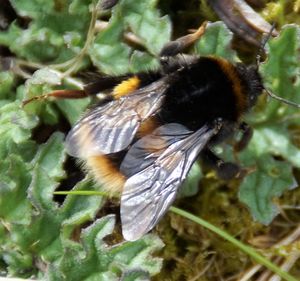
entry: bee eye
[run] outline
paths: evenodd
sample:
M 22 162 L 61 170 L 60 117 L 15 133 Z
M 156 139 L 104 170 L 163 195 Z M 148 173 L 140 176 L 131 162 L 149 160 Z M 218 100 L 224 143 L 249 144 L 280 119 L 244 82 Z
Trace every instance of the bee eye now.
M 161 63 L 165 63 L 170 59 L 166 56 L 163 56 L 161 58 L 160 56 L 160 61 Z

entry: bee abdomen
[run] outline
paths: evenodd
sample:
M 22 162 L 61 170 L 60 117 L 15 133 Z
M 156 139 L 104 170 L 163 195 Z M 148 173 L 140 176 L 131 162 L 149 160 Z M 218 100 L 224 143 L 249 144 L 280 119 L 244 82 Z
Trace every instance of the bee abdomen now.
M 108 155 L 98 155 L 96 156 L 91 156 L 86 159 L 85 164 L 85 168 L 92 173 L 94 179 L 110 193 L 118 193 L 122 192 L 123 187 L 126 180 L 126 178 L 119 170 L 117 163 L 122 159 L 120 155 L 118 159 L 115 157 L 113 158 Z

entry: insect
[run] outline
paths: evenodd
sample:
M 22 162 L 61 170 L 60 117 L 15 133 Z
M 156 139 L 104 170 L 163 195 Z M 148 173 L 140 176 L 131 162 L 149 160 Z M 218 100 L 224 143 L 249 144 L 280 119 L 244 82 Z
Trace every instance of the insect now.
M 246 146 L 252 135 L 252 130 L 242 119 L 243 115 L 255 105 L 257 99 L 264 89 L 258 70 L 258 64 L 247 66 L 241 63 L 234 64 L 224 59 L 211 56 L 207 57 L 190 56 L 181 54 L 183 50 L 201 36 L 205 29 L 205 23 L 195 33 L 180 38 L 167 44 L 160 53 L 160 69 L 134 74 L 127 74 L 120 76 L 103 76 L 93 83 L 89 84 L 82 90 L 60 90 L 47 95 L 50 96 L 71 98 L 97 94 L 106 90 L 105 98 L 96 106 L 85 113 L 67 135 L 65 143 L 69 154 L 84 161 L 87 168 L 94 175 L 95 179 L 110 191 L 122 193 L 120 205 L 123 237 L 127 240 L 137 240 L 154 227 L 168 210 L 194 162 L 200 158 L 212 167 L 221 178 L 227 179 L 237 176 L 242 169 L 236 164 L 225 162 L 211 151 L 213 146 L 231 137 L 239 129 L 244 134 L 234 148 L 239 151 Z

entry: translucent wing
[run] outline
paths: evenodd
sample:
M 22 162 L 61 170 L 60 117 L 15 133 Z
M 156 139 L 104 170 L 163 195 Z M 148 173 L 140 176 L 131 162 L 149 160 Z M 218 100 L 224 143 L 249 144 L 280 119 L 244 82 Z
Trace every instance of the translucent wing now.
M 96 155 L 114 153 L 125 149 L 132 141 L 139 127 L 140 123 L 158 110 L 161 105 L 167 85 L 163 79 L 137 90 L 129 95 L 95 108 L 87 112 L 77 123 L 68 134 L 66 140 L 66 148 L 69 154 L 75 157 L 79 157 L 83 158 Z
M 204 126 L 196 132 L 192 132 L 182 125 L 173 123 L 162 126 L 157 129 L 151 134 L 141 139 L 133 145 L 127 154 L 121 166 L 121 171 L 130 177 L 125 184 L 121 199 L 121 215 L 123 234 L 124 238 L 131 241 L 136 240 L 149 231 L 155 226 L 168 209 L 174 200 L 178 189 L 186 177 L 192 165 L 199 153 L 204 147 L 212 136 L 216 133 L 216 129 L 208 126 Z

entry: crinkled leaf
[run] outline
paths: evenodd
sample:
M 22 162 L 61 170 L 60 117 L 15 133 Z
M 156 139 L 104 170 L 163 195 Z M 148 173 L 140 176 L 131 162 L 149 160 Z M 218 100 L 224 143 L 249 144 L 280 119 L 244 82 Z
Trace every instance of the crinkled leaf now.
M 31 130 L 36 126 L 38 122 L 38 117 L 29 115 L 21 109 L 19 102 L 14 102 L 5 105 L 0 108 L 0 133 L 1 137 L 0 140 L 0 153 L 1 157 L 6 157 L 7 154 L 14 152 L 10 149 L 18 149 L 15 147 L 19 144 L 22 148 L 24 143 L 30 138 L 31 134 Z
M 296 167 L 300 167 L 300 150 L 296 146 L 292 144 L 291 137 L 290 133 L 282 126 L 273 126 L 269 125 L 271 126 L 265 127 L 257 128 L 254 133 L 253 139 L 251 141 L 251 149 L 255 155 L 259 156 L 263 154 L 268 153 L 272 154 L 276 156 L 280 156 L 289 161 L 292 165 Z
M 31 179 L 30 171 L 32 166 L 24 161 L 30 161 L 36 150 L 36 144 L 32 141 L 28 140 L 31 135 L 31 129 L 35 127 L 38 121 L 36 117 L 27 115 L 20 107 L 20 102 L 15 102 L 6 105 L 0 108 L 0 125 L 1 129 L 0 148 L 0 152 L 2 159 L 0 166 L 0 210 L 1 224 L 6 230 L 3 234 L 3 242 L 1 246 L 1 257 L 8 265 L 7 270 L 12 274 L 18 274 L 32 267 L 32 255 L 22 252 L 13 240 L 15 233 L 13 227 L 17 223 L 22 230 L 27 226 L 30 221 L 32 209 L 31 205 L 27 198 L 27 192 Z
M 2 184 L 7 179 L 7 187 L 2 189 L 1 202 L 6 208 L 1 208 L 1 215 L 10 226 L 10 232 L 13 236 L 12 242 L 8 242 L 2 247 L 8 250 L 1 254 L 9 266 L 9 273 L 14 274 L 20 274 L 22 270 L 28 270 L 33 267 L 33 252 L 45 261 L 55 261 L 63 254 L 63 249 L 72 246 L 72 250 L 81 248 L 80 244 L 70 243 L 73 230 L 78 226 L 93 219 L 101 205 L 102 200 L 98 197 L 91 197 L 69 196 L 60 209 L 52 200 L 52 194 L 59 181 L 64 174 L 62 167 L 65 157 L 63 145 L 63 136 L 55 133 L 45 144 L 40 146 L 31 164 L 25 164 L 18 158 L 13 158 L 2 162 L 3 167 Z M 137 265 L 157 273 L 162 261 L 156 259 L 144 261 L 143 256 L 132 260 L 132 264 Z M 155 243 L 155 239 L 151 239 L 151 243 L 144 243 L 140 249 L 133 246 L 133 250 L 120 248 L 115 254 L 126 251 L 134 251 L 136 255 L 144 250 L 144 255 Z M 102 273 L 91 273 L 90 278 L 97 278 L 102 275 L 108 280 L 113 280 L 112 276 L 117 276 L 107 267 Z M 76 185 L 75 190 L 86 190 L 93 189 L 93 185 L 88 179 Z M 94 235 L 91 231 L 87 231 L 83 239 L 87 248 L 93 247 L 89 243 L 95 239 Z M 88 271 L 94 263 L 94 258 L 84 266 Z M 30 201 L 26 200 L 27 195 L 26 191 L 30 182 Z M 96 259 L 103 263 L 107 264 L 106 260 L 102 260 L 103 256 L 101 252 Z M 106 232 L 97 232 L 97 239 L 104 237 Z M 70 263 L 70 255 L 65 255 L 66 262 Z M 32 212 L 31 202 L 38 212 Z M 107 225 L 109 232 L 113 231 L 112 226 Z M 33 166 L 33 175 L 28 167 Z M 110 257 L 110 250 L 104 256 Z M 103 246 L 99 241 L 99 249 Z M 60 244 L 63 237 L 64 245 Z
M 23 1 L 13 0 L 12 4 L 20 16 L 27 16 L 33 19 L 25 30 L 14 24 L 11 25 L 8 31 L 0 33 L 0 43 L 9 47 L 11 51 L 15 53 L 18 57 L 23 57 L 32 61 L 56 61 L 61 62 L 71 58 L 77 53 L 83 45 L 90 18 L 89 9 L 89 4 L 92 1 L 83 1 L 80 6 L 79 1 L 74 1 L 73 5 L 69 6 L 70 1 L 45 1 Z
M 115 219 L 113 215 L 108 215 L 99 219 L 92 225 L 83 231 L 81 237 L 83 247 L 80 248 L 68 245 L 65 245 L 63 257 L 56 263 L 51 266 L 49 270 L 49 280 L 65 280 L 66 277 L 69 280 L 119 280 L 121 273 L 125 274 L 128 271 L 139 270 L 146 270 L 153 274 L 158 272 L 161 266 L 161 259 L 157 258 L 150 258 L 150 255 L 153 251 L 162 248 L 162 242 L 157 238 L 147 236 L 140 240 L 135 242 L 128 242 L 110 247 L 101 239 L 112 233 L 115 223 Z
M 27 59 L 33 61 L 55 61 L 56 57 L 60 61 L 67 59 L 73 56 L 75 54 L 69 48 L 65 48 L 65 52 L 61 52 L 61 47 L 65 44 L 64 39 L 61 35 L 48 28 L 44 28 L 37 26 L 32 26 L 28 29 L 24 30 L 15 25 L 11 25 L 8 31 L 4 33 L 0 33 L 0 44 L 5 45 L 10 48 L 11 51 L 19 56 Z
M 29 83 L 37 85 L 49 84 L 52 85 L 57 85 L 61 83 L 61 79 L 60 74 L 49 68 L 43 68 L 36 71 L 29 80 L 26 81 L 27 85 Z
M 122 24 L 116 16 L 112 18 L 111 17 L 109 26 L 103 31 L 97 35 L 95 39 L 93 44 L 90 49 L 90 57 L 94 65 L 98 68 L 103 72 L 107 74 L 117 74 L 124 73 L 129 71 L 129 59 L 131 48 L 122 42 Z
M 65 176 L 65 173 L 62 166 L 65 160 L 66 155 L 64 149 L 63 140 L 64 136 L 59 133 L 54 133 L 51 137 L 45 144 L 41 145 L 33 161 L 34 168 L 32 174 L 32 180 L 29 192 L 31 200 L 37 209 L 44 210 L 50 209 L 54 211 L 57 207 L 53 204 L 52 197 L 53 192 L 58 185 L 60 180 Z
M 130 30 L 139 38 L 140 38 L 147 49 L 151 53 L 157 55 L 165 44 L 170 40 L 170 35 L 171 29 L 169 20 L 167 16 L 160 17 L 158 10 L 155 8 L 157 4 L 158 0 L 143 1 L 127 0 L 125 1 L 121 1 L 119 7 L 122 13 L 122 17 L 124 24 L 129 26 Z
M 45 259 L 50 256 L 49 252 L 56 256 L 58 256 L 57 247 L 59 251 L 59 233 L 62 217 L 58 216 L 56 212 L 57 208 L 56 204 L 53 202 L 52 197 L 53 190 L 57 187 L 59 180 L 65 175 L 62 166 L 65 159 L 65 154 L 63 144 L 62 142 L 63 138 L 62 134 L 57 133 L 50 138 L 47 143 L 41 146 L 31 164 L 33 168 L 31 172 L 31 182 L 28 190 L 29 192 L 30 203 L 36 208 L 36 212 L 31 212 L 31 219 L 26 228 L 17 224 L 12 224 L 12 230 L 14 233 L 14 242 L 27 252 L 28 250 L 45 255 Z M 56 248 L 56 252 L 53 252 L 53 248 Z
M 23 273 L 23 275 L 30 277 L 30 273 L 28 269 L 31 267 L 33 263 L 32 256 L 28 254 L 23 254 L 17 251 L 13 251 L 6 249 L 3 252 L 3 259 L 7 265 L 8 264 L 9 264 L 8 269 L 9 275 L 19 275 Z
M 24 223 L 28 221 L 28 217 L 30 214 L 29 202 L 26 200 L 27 194 L 26 192 L 31 179 L 29 172 L 31 166 L 23 161 L 30 160 L 32 156 L 31 153 L 35 153 L 36 149 L 36 144 L 28 139 L 31 137 L 31 129 L 37 125 L 37 118 L 27 115 L 20 107 L 20 105 L 17 101 L 6 105 L 0 108 L 0 132 L 1 136 L 0 141 L 0 154 L 2 158 L 0 171 L 1 175 L 0 202 L 0 213 L 1 218 L 10 223 L 13 222 Z
M 31 207 L 30 203 L 26 200 L 27 194 L 27 189 L 31 181 L 31 177 L 29 173 L 30 169 L 29 165 L 24 163 L 22 157 L 12 154 L 0 163 L 0 216 L 3 221 L 8 223 L 12 223 L 25 224 L 29 222 Z
M 54 1 L 48 1 L 45 3 L 41 3 L 43 2 L 36 0 L 32 1 L 24 0 L 26 1 L 14 0 L 10 2 L 12 3 L 12 5 L 19 15 L 23 16 L 27 16 L 33 18 L 37 18 L 42 13 L 48 13 L 53 10 L 54 6 Z
M 138 71 L 145 68 L 144 64 L 139 64 L 136 62 L 148 61 L 155 65 L 155 57 L 159 53 L 164 44 L 170 40 L 170 35 L 171 29 L 168 17 L 161 17 L 155 7 L 157 0 L 145 1 L 124 0 L 114 7 L 112 16 L 108 27 L 96 36 L 94 43 L 89 52 L 91 58 L 93 62 L 102 72 L 110 74 L 118 74 L 130 71 Z M 142 56 L 132 55 L 131 47 L 123 42 L 124 33 L 129 30 L 140 39 L 143 45 L 153 57 L 146 55 Z
M 130 65 L 131 69 L 129 69 L 133 72 L 140 71 L 145 71 L 153 69 L 157 69 L 159 66 L 158 60 L 152 56 L 144 52 L 134 51 L 131 57 Z
M 195 47 L 195 52 L 203 56 L 213 55 L 222 57 L 232 61 L 236 60 L 237 56 L 235 51 L 231 47 L 231 43 L 233 36 L 232 32 L 228 30 L 223 22 L 217 22 L 215 23 L 209 24 L 203 36 L 196 42 Z
M 112 252 L 115 256 L 116 261 L 123 269 L 125 271 L 132 269 L 141 269 L 148 272 L 152 275 L 158 273 L 162 265 L 162 261 L 161 258 L 150 258 L 151 254 L 155 251 L 160 250 L 164 245 L 162 241 L 158 237 L 154 235 L 148 234 L 138 241 L 125 243 L 118 248 L 114 249 Z
M 72 232 L 76 226 L 78 226 L 87 221 L 92 221 L 95 217 L 98 211 L 105 201 L 103 197 L 97 196 L 87 196 L 73 195 L 69 195 L 64 202 L 63 206 L 58 210 L 65 219 L 62 223 L 62 239 L 64 239 L 65 246 L 69 242 L 70 244 L 71 240 L 70 239 Z M 74 187 L 72 191 L 89 190 L 95 190 L 95 187 L 91 179 L 87 178 L 81 181 Z
M 72 231 L 75 227 L 93 219 L 101 205 L 101 201 L 100 197 L 68 198 L 65 203 L 60 209 L 53 201 L 53 192 L 64 174 L 64 171 L 62 166 L 65 159 L 65 153 L 62 140 L 63 136 L 57 133 L 50 138 L 47 143 L 41 146 L 32 163 L 33 168 L 33 172 L 29 173 L 31 181 L 29 189 L 29 197 L 30 201 L 26 200 L 27 204 L 30 203 L 35 207 L 35 212 L 27 212 L 31 219 L 26 221 L 26 228 L 18 223 L 12 224 L 11 230 L 14 235 L 14 243 L 20 247 L 24 253 L 36 253 L 46 261 L 52 261 L 62 255 L 62 248 L 60 235 L 62 230 L 64 234 L 63 239 L 68 240 L 72 234 Z M 86 189 L 84 190 L 93 189 L 94 185 L 89 181 L 86 180 L 79 183 L 74 190 Z M 26 184 L 24 188 L 26 192 Z
M 298 103 L 300 102 L 300 93 L 299 95 L 300 87 L 300 75 L 299 77 L 300 69 L 299 59 L 300 53 L 300 27 L 293 25 L 287 25 L 282 30 L 279 37 L 269 40 L 269 52 L 267 61 L 260 66 L 260 72 L 263 78 L 265 87 L 271 90 L 275 94 L 279 96 Z M 269 98 L 266 106 L 262 112 L 257 112 L 251 118 L 252 123 L 265 122 L 269 121 L 272 122 L 283 119 L 290 114 L 295 113 L 296 109 L 271 98 Z M 284 122 L 283 125 L 288 125 L 288 122 Z
M 249 207 L 254 218 L 260 222 L 268 225 L 278 213 L 279 211 L 273 203 L 273 199 L 282 195 L 283 192 L 296 186 L 294 177 L 292 172 L 292 168 L 290 164 L 280 161 L 275 160 L 268 154 L 261 154 L 259 158 L 256 158 L 253 164 L 256 169 L 256 171 L 245 177 L 240 187 L 239 198 L 243 202 Z

